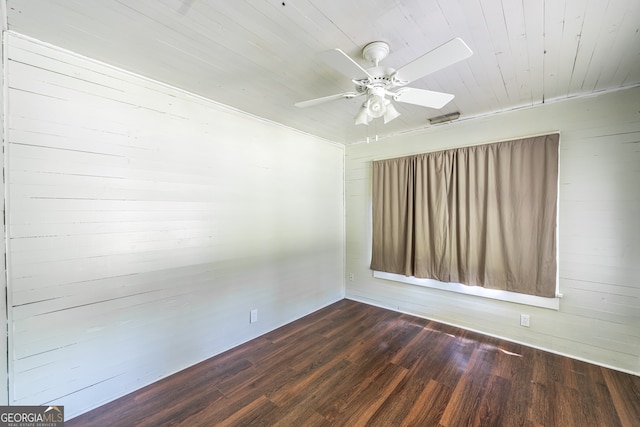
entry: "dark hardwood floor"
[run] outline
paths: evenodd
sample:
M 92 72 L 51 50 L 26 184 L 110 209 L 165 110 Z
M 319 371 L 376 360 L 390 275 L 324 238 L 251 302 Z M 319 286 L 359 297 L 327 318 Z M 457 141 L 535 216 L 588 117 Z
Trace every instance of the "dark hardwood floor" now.
M 343 300 L 324 309 L 67 422 L 65 426 L 288 426 L 557 426 L 640 426 L 640 377 L 626 374 L 438 323 L 347 300 Z

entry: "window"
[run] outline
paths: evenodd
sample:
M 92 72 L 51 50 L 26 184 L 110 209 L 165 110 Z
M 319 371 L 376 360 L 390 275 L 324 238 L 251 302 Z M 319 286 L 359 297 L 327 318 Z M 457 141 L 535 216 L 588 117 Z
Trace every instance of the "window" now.
M 435 152 L 373 162 L 373 236 L 371 269 L 418 278 L 424 278 L 550 298 L 556 295 L 556 232 L 558 177 L 558 133 L 543 136 Z

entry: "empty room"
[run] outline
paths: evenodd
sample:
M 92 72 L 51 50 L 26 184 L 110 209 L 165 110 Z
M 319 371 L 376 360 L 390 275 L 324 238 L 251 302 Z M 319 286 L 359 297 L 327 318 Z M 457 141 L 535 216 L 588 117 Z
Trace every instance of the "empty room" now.
M 2 26 L 3 246 L 2 351 L 0 426 L 41 419 L 51 426 L 623 426 L 640 426 L 640 3 L 636 0 L 276 0 L 0 0 Z

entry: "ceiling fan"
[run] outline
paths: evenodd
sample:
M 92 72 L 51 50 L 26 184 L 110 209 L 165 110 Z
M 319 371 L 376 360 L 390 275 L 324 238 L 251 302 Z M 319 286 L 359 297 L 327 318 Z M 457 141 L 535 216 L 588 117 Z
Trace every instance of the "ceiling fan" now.
M 461 38 L 454 38 L 396 70 L 378 65 L 389 54 L 389 45 L 381 40 L 367 44 L 362 50 L 362 56 L 373 63 L 373 67 L 365 69 L 343 51 L 337 48 L 322 52 L 318 56 L 338 71 L 350 78 L 355 85 L 355 91 L 337 94 L 295 103 L 296 107 L 308 107 L 343 98 L 351 99 L 365 95 L 365 100 L 355 118 L 355 124 L 369 124 L 373 118 L 383 117 L 385 124 L 401 115 L 399 114 L 387 96 L 392 100 L 441 110 L 455 95 L 408 87 L 404 87 L 410 82 L 470 57 L 473 53 Z

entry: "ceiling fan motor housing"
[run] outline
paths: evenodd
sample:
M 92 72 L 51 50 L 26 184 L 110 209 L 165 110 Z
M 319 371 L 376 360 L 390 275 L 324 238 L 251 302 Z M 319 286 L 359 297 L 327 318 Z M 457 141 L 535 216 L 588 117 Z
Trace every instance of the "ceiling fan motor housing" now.
M 380 41 L 376 41 L 368 44 L 363 48 L 362 53 L 363 57 L 368 60 L 374 63 L 375 66 L 377 67 L 380 61 L 387 57 L 390 50 L 389 45 L 385 42 Z
M 369 78 L 356 81 L 356 91 L 360 93 L 366 93 L 371 87 L 383 87 L 389 89 L 393 87 L 395 83 L 392 78 L 393 74 L 395 73 L 395 69 L 387 67 L 378 66 L 376 67 L 368 68 L 367 71 L 371 77 Z

